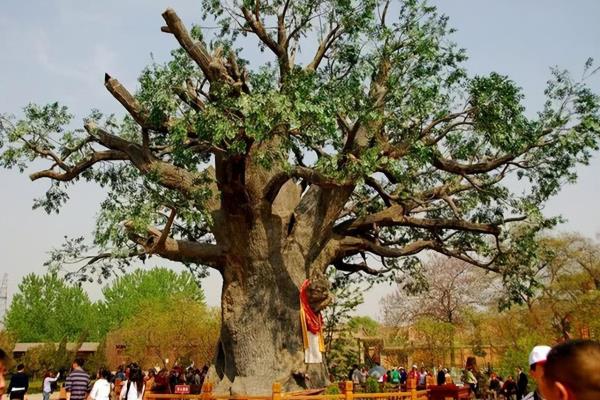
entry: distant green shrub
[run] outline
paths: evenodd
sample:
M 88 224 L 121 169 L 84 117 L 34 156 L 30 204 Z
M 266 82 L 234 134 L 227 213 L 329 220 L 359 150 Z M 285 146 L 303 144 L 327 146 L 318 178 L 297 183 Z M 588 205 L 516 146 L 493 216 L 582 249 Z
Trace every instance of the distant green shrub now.
M 370 377 L 366 380 L 365 391 L 367 393 L 377 393 L 381 392 L 380 386 L 377 380 L 372 377 Z

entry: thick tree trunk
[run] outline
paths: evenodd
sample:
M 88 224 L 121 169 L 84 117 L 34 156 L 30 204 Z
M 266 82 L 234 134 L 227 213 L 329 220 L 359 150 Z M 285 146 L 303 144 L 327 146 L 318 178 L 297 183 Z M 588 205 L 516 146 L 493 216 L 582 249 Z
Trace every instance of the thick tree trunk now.
M 292 390 L 307 387 L 323 387 L 327 382 L 327 376 L 324 364 L 305 364 L 299 313 L 299 288 L 305 278 L 303 266 L 292 267 L 283 265 L 281 259 L 268 262 L 253 263 L 245 271 L 238 268 L 229 268 L 225 271 L 238 271 L 224 273 L 224 283 L 222 295 L 222 321 L 221 336 L 215 364 L 216 373 L 220 380 L 215 391 L 236 394 L 266 394 L 270 393 L 273 382 L 280 382 L 285 390 Z
M 314 273 L 320 271 L 326 263 L 317 257 L 328 252 L 322 249 L 326 241 L 321 231 L 315 232 L 315 225 L 310 223 L 307 229 L 297 219 L 297 208 L 301 200 L 302 188 L 291 180 L 282 186 L 272 201 L 263 198 L 264 185 L 276 171 L 266 171 L 250 163 L 244 165 L 243 160 L 217 160 L 216 178 L 221 190 L 220 207 L 213 214 L 215 240 L 227 249 L 226 260 L 220 269 L 223 277 L 221 335 L 215 363 L 214 379 L 218 381 L 215 391 L 223 393 L 257 395 L 270 394 L 273 382 L 281 382 L 283 390 L 288 391 L 311 387 L 323 387 L 328 382 L 325 364 L 305 364 L 300 315 L 299 290 L 305 279 L 312 279 Z M 310 214 L 316 213 L 319 209 L 310 202 Z M 315 246 L 310 240 L 318 242 Z

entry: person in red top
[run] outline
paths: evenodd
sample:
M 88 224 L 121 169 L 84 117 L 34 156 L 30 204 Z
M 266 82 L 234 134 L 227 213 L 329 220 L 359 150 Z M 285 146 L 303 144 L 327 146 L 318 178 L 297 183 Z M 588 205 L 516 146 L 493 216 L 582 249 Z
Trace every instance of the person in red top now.
M 418 381 L 419 375 L 419 371 L 418 373 L 417 365 L 413 365 L 411 370 L 409 371 L 408 375 L 408 379 L 417 379 Z

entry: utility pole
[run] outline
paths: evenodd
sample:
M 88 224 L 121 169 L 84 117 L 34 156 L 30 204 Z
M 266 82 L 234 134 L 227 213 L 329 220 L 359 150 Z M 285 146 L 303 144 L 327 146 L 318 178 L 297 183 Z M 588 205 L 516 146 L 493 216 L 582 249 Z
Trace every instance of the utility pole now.
M 4 319 L 6 314 L 8 303 L 8 275 L 6 272 L 3 276 L 1 285 L 0 286 L 0 327 L 4 329 Z

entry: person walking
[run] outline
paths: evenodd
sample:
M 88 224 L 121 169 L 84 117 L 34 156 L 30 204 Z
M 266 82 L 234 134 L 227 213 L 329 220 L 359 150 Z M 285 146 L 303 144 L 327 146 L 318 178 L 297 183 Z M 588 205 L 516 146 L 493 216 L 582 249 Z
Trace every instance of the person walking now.
M 134 363 L 129 366 L 129 371 L 128 379 L 123 384 L 119 398 L 121 400 L 142 400 L 143 398 L 145 387 L 144 381 L 144 377 L 141 369 L 138 365 Z
M 523 397 L 528 393 L 527 389 L 528 385 L 528 380 L 527 376 L 519 366 L 517 369 L 517 400 L 522 400 Z
M 97 374 L 97 379 L 92 388 L 90 392 L 89 398 L 92 400 L 110 400 L 110 396 L 112 391 L 112 385 L 109 381 L 111 374 L 107 369 L 101 368 Z
M 79 357 L 72 362 L 72 370 L 65 382 L 65 387 L 67 400 L 85 400 L 90 392 L 90 377 L 88 373 L 83 370 L 84 360 Z
M 29 377 L 25 373 L 25 368 L 24 364 L 19 364 L 17 367 L 17 371 L 11 378 L 9 386 L 7 391 L 10 399 L 23 400 L 28 391 L 29 385 Z
M 43 385 L 42 390 L 43 400 L 50 400 L 50 396 L 53 390 L 53 383 L 54 383 L 59 379 L 60 375 L 60 373 L 57 374 L 53 372 L 55 371 L 49 370 L 45 375 L 43 381 Z

